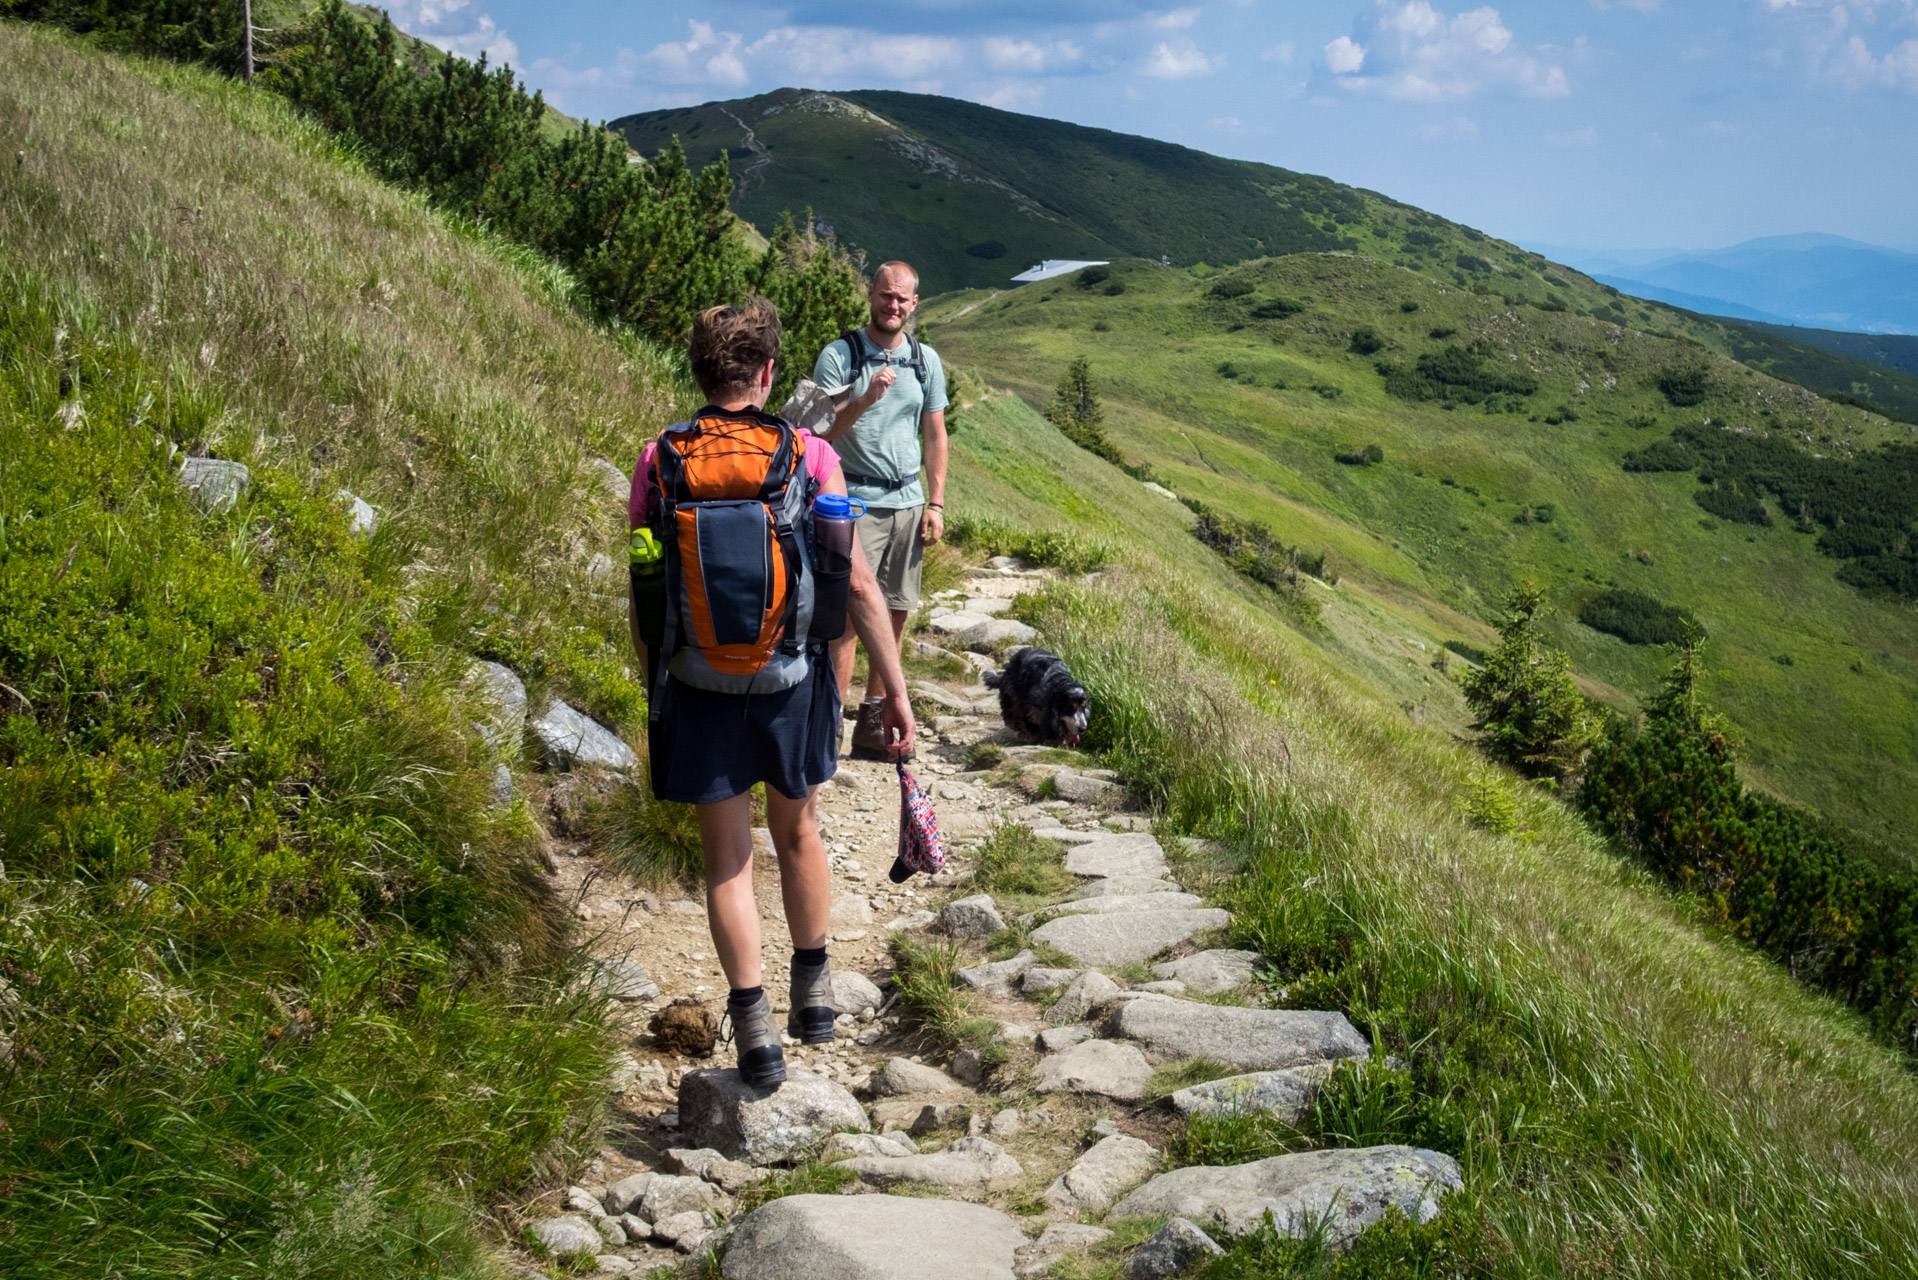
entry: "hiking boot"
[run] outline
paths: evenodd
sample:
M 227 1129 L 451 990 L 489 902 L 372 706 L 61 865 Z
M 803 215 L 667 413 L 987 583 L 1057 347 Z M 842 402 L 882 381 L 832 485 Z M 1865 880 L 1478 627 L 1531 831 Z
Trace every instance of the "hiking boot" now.
M 768 1001 L 763 991 L 749 1004 L 740 1008 L 728 1003 L 727 1010 L 740 1076 L 750 1087 L 763 1090 L 777 1089 L 787 1078 L 779 1033 Z
M 878 699 L 866 699 L 859 704 L 851 740 L 852 752 L 855 757 L 868 759 L 883 760 L 887 758 L 886 734 L 881 715 L 882 701 Z
M 830 965 L 803 966 L 796 959 L 791 966 L 791 993 L 786 1032 L 808 1045 L 832 1043 L 834 1037 L 834 1024 L 837 1014 L 831 1003 Z

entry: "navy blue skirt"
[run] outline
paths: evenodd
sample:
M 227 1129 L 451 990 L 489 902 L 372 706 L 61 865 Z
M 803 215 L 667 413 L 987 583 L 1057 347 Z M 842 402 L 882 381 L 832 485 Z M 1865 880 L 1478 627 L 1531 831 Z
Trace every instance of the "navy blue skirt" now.
M 669 676 L 658 716 L 649 719 L 650 775 L 656 799 L 704 805 L 730 799 L 763 782 L 790 799 L 802 799 L 836 772 L 842 706 L 830 662 L 823 653 L 811 656 L 809 674 L 790 689 L 772 693 L 726 694 L 696 689 Z

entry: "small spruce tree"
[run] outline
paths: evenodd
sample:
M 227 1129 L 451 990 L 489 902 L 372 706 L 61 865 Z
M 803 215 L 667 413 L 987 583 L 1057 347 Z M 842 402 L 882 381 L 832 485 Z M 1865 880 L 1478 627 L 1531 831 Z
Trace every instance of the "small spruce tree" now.
M 1507 598 L 1508 618 L 1500 630 L 1501 642 L 1482 668 L 1466 676 L 1463 687 L 1482 750 L 1492 759 L 1510 765 L 1525 777 L 1561 784 L 1578 772 L 1598 733 L 1598 724 L 1573 680 L 1568 657 L 1544 637 L 1538 622 L 1543 609 L 1543 594 L 1528 582 Z
M 1122 455 L 1106 438 L 1103 426 L 1103 410 L 1093 383 L 1088 358 L 1080 356 L 1071 363 L 1056 391 L 1054 400 L 1044 415 L 1069 439 L 1079 446 L 1117 465 L 1123 465 Z

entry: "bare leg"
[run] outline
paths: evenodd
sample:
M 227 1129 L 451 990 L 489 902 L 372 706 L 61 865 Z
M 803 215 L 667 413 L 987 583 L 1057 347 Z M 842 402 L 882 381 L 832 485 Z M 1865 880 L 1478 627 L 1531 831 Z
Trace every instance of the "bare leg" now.
M 884 680 L 877 667 L 869 658 L 869 671 L 866 688 L 866 699 L 876 699 L 885 697 L 887 692 Z M 897 653 L 902 646 L 903 636 L 909 617 L 908 611 L 894 609 L 889 611 L 894 649 Z
M 815 948 L 826 945 L 831 899 L 830 874 L 816 819 L 816 786 L 802 799 L 790 799 L 769 784 L 766 792 L 768 821 L 780 867 L 782 893 L 787 923 L 795 950 Z
M 707 906 L 711 933 L 721 966 L 732 989 L 762 986 L 759 918 L 753 884 L 750 792 L 723 801 L 696 807 L 704 857 Z M 820 873 L 826 875 L 823 850 L 814 828 L 813 844 L 819 849 Z M 778 794 L 769 787 L 769 796 Z

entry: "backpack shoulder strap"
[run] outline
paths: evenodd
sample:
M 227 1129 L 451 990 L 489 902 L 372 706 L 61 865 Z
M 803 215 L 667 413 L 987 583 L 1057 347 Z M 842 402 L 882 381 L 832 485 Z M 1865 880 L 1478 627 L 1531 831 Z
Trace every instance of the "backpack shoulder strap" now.
M 861 331 L 857 328 L 849 328 L 840 335 L 840 340 L 847 344 L 849 355 L 849 377 L 855 380 L 866 359 L 865 344 Z
M 926 384 L 928 376 L 924 353 L 924 346 L 909 330 L 906 335 L 909 346 L 909 357 L 908 366 L 914 373 L 923 388 Z

